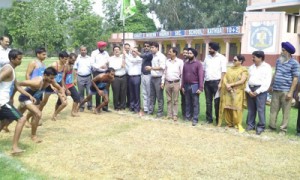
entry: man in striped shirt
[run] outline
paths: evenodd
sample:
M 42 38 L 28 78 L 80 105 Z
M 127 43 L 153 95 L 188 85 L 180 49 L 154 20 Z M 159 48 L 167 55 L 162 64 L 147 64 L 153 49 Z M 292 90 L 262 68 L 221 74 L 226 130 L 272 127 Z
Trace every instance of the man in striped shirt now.
M 269 129 L 276 131 L 276 126 L 277 116 L 280 109 L 282 107 L 283 115 L 283 119 L 280 128 L 280 134 L 283 135 L 286 133 L 289 120 L 289 116 L 291 107 L 291 102 L 293 97 L 293 93 L 296 87 L 298 81 L 299 73 L 299 64 L 292 56 L 295 52 L 294 46 L 288 42 L 282 42 L 281 47 L 282 45 L 282 51 L 281 55 L 277 61 L 276 64 L 275 74 L 274 74 L 270 89 L 273 89 L 271 104 Z

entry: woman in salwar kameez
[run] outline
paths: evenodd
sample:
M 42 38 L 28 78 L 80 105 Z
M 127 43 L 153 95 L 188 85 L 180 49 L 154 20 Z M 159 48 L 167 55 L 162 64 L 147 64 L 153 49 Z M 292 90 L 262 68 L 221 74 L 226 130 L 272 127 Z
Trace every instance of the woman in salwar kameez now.
M 245 60 L 244 56 L 240 55 L 236 55 L 233 60 L 233 67 L 229 68 L 223 79 L 220 91 L 220 100 L 219 117 L 218 126 L 222 126 L 222 120 L 225 119 L 228 127 L 235 127 L 239 129 L 239 132 L 243 132 L 245 131 L 242 125 L 243 112 L 243 108 L 246 103 L 245 88 L 248 77 L 248 71 L 246 67 L 242 66 L 242 64 Z

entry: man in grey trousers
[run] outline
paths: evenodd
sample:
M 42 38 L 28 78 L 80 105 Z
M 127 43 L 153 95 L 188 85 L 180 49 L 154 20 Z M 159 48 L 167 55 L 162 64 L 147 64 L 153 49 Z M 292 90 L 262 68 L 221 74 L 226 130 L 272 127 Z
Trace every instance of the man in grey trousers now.
M 78 56 L 74 65 L 74 68 L 76 72 L 77 83 L 78 89 L 80 96 L 80 100 L 81 102 L 84 98 L 85 92 L 87 97 L 89 94 L 89 89 L 91 85 L 91 78 L 92 80 L 91 72 L 92 74 L 91 67 L 91 57 L 87 55 L 87 49 L 85 46 L 81 46 L 80 49 L 80 55 Z M 88 103 L 88 110 L 92 110 L 92 101 L 91 99 Z M 85 107 L 85 105 L 82 105 L 80 108 L 80 112 L 83 112 Z
M 145 69 L 149 71 L 151 71 L 151 80 L 150 89 L 151 87 L 150 94 L 150 104 L 148 114 L 153 114 L 156 100 L 157 98 L 158 103 L 157 118 L 159 118 L 163 116 L 163 106 L 164 102 L 163 95 L 163 90 L 161 87 L 162 77 L 165 67 L 166 60 L 166 56 L 162 54 L 159 50 L 159 45 L 156 41 L 151 44 L 151 51 L 153 55 L 152 63 L 152 67 L 150 66 L 146 66 Z

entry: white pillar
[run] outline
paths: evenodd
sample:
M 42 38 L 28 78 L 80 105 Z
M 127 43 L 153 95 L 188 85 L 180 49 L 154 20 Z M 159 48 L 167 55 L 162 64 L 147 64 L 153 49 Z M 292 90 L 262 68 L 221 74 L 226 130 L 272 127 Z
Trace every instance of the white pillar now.
M 176 47 L 177 40 L 171 40 L 172 47 Z
M 192 46 L 192 39 L 186 39 L 186 43 L 188 44 L 188 48 L 191 48 Z
M 229 60 L 230 46 L 230 39 L 224 39 L 224 41 L 226 44 L 226 48 L 225 55 L 227 60 L 227 64 Z
M 205 39 L 204 41 L 206 45 L 205 54 L 205 56 L 207 56 L 209 51 L 209 47 L 210 39 Z
M 159 51 L 162 52 L 162 41 L 158 41 L 159 47 Z

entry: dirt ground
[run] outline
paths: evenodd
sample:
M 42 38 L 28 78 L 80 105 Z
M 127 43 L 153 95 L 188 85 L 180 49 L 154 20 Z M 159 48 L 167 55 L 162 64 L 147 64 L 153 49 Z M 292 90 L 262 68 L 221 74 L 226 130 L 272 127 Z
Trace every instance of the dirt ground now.
M 235 129 L 217 128 L 212 125 L 199 125 L 193 128 L 190 123 L 181 122 L 176 123 L 166 120 L 145 116 L 141 118 L 129 112 L 114 112 L 95 115 L 90 112 L 80 113 L 81 117 L 72 118 L 69 114 L 70 106 L 61 113 L 57 121 L 50 120 L 54 105 L 54 96 L 43 113 L 43 124 L 38 130 L 38 134 L 44 141 L 39 144 L 35 144 L 29 140 L 30 129 L 25 128 L 21 137 L 22 147 L 27 150 L 24 154 L 16 158 L 35 171 L 46 175 L 51 179 L 173 179 L 298 179 L 300 175 L 300 141 L 296 136 L 283 137 L 271 132 L 264 133 L 260 136 L 247 132 L 240 134 Z M 7 139 L 11 140 L 12 132 L 8 134 L 1 133 L 0 140 Z M 13 131 L 13 125 L 9 128 Z M 9 154 L 9 148 L 5 153 Z

